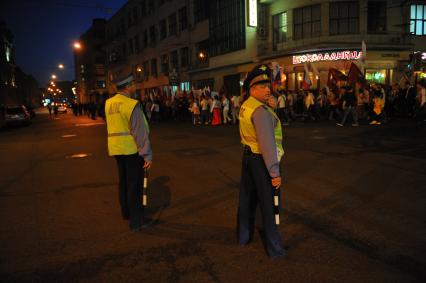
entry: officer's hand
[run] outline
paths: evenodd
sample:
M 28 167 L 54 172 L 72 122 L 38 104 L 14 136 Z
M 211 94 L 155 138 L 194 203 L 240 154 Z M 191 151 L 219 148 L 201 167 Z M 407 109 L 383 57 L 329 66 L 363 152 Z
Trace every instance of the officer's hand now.
M 281 177 L 276 177 L 271 179 L 272 185 L 275 188 L 279 188 L 281 185 L 282 180 Z
M 143 168 L 150 169 L 152 164 L 152 161 L 145 161 Z

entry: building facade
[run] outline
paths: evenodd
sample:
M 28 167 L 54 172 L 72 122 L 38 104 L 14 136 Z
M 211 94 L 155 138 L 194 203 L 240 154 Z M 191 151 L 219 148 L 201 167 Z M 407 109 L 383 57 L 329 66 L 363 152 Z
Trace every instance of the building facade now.
M 41 93 L 38 86 L 38 82 L 34 78 L 34 77 L 23 72 L 15 63 L 14 45 L 12 32 L 9 30 L 4 22 L 0 22 L 0 106 L 6 105 L 16 105 L 39 106 L 41 102 Z
M 166 92 L 172 87 L 179 87 L 183 90 L 208 86 L 217 91 L 223 89 L 229 94 L 239 94 L 242 79 L 250 69 L 261 63 L 277 62 L 283 69 L 282 83 L 288 89 L 297 91 L 306 72 L 315 88 L 321 88 L 326 84 L 329 68 L 335 68 L 347 73 L 352 62 L 359 63 L 362 59 L 367 80 L 388 85 L 400 81 L 403 75 L 423 76 L 424 61 L 420 60 L 420 65 L 413 66 L 413 58 L 422 58 L 426 48 L 426 3 L 422 1 L 372 1 L 364 0 L 320 1 L 310 0 L 292 1 L 270 0 L 130 0 L 108 21 L 106 29 L 107 87 L 115 80 L 128 74 L 134 75 L 138 91 L 143 95 L 153 89 Z M 364 41 L 366 49 L 361 48 Z
M 412 61 L 413 53 L 426 48 L 425 36 L 426 32 L 422 30 L 426 17 L 424 13 L 425 5 L 411 1 L 375 1 L 362 0 L 358 1 L 260 1 L 261 10 L 265 13 L 264 17 L 268 20 L 257 29 L 265 30 L 266 34 L 263 39 L 258 40 L 258 55 L 262 61 L 269 60 L 275 61 L 284 66 L 286 85 L 289 89 L 297 89 L 307 71 L 314 86 L 324 86 L 327 81 L 327 76 L 329 68 L 335 68 L 347 74 L 351 62 L 358 63 L 364 58 L 365 73 L 367 80 L 388 85 L 400 81 L 403 75 L 410 73 L 410 65 Z M 416 17 L 421 18 L 423 22 L 415 21 Z M 361 49 L 364 40 L 366 50 Z M 309 63 L 309 67 L 306 71 L 305 63 Z M 420 10 L 422 14 L 417 15 Z
M 106 19 L 94 19 L 91 26 L 79 39 L 80 47 L 74 49 L 75 78 L 77 82 L 77 102 L 86 103 L 100 103 L 106 94 L 106 75 L 105 64 L 106 60 L 105 51 L 105 35 Z

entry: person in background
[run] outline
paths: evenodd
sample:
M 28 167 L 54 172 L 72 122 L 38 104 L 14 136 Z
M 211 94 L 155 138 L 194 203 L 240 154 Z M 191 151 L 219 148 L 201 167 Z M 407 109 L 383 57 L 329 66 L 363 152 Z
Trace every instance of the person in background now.
M 240 104 L 241 98 L 239 95 L 233 95 L 231 99 L 232 109 L 232 118 L 233 124 L 236 124 L 237 122 L 240 108 Z
M 226 95 L 227 94 L 223 95 L 222 103 L 223 109 L 223 124 L 229 124 L 227 123 L 233 120 L 228 116 L 229 114 L 230 106 L 230 102 Z
M 160 110 L 159 101 L 156 99 L 154 99 L 154 100 L 151 107 L 151 115 L 150 122 L 159 122 L 160 114 Z
M 217 95 L 215 95 L 212 102 L 212 106 L 210 112 L 211 110 L 212 116 L 212 120 L 211 125 L 214 126 L 220 125 L 222 123 L 221 118 L 221 104 L 219 100 Z
M 376 86 L 378 85 L 373 85 L 372 88 L 373 95 L 372 104 L 372 110 L 370 115 L 371 119 L 370 125 L 381 125 L 382 113 L 384 106 L 384 99 L 383 99 L 381 90 Z
M 358 123 L 358 117 L 356 109 L 357 102 L 356 97 L 353 91 L 353 87 L 347 86 L 344 94 L 342 98 L 342 108 L 344 112 L 341 122 L 336 124 L 338 126 L 344 126 L 346 120 L 349 114 L 351 114 L 352 120 L 352 126 L 355 127 L 359 126 Z
M 288 125 L 289 123 L 289 119 L 288 114 L 286 110 L 286 97 L 283 91 L 281 90 L 279 90 L 279 94 L 278 98 L 277 103 L 278 108 L 277 113 L 280 120 L 283 125 Z

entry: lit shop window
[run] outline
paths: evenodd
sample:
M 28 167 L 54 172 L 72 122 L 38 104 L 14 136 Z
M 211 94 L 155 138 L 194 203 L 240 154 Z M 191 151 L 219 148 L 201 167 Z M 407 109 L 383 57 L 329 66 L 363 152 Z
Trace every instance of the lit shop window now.
M 386 71 L 384 70 L 367 70 L 366 73 L 366 77 L 367 81 L 375 83 L 379 83 L 384 84 L 385 82 L 386 75 Z
M 410 14 L 410 34 L 417 35 L 426 35 L 426 5 L 411 5 Z

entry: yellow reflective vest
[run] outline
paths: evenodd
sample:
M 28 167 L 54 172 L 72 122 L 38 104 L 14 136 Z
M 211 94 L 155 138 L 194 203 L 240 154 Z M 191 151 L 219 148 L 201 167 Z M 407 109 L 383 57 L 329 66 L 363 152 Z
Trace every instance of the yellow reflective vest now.
M 106 100 L 105 108 L 108 136 L 108 151 L 110 156 L 119 155 L 130 155 L 138 152 L 137 145 L 130 131 L 130 121 L 132 113 L 138 101 L 127 97 L 119 93 L 118 92 L 115 96 Z
M 282 138 L 283 140 L 281 124 L 279 119 L 272 109 L 267 106 L 261 102 L 250 96 L 242 105 L 240 109 L 239 115 L 239 119 L 241 142 L 242 144 L 250 147 L 251 151 L 254 153 L 261 154 L 260 147 L 257 140 L 255 127 L 253 126 L 252 116 L 255 111 L 258 107 L 265 107 L 267 111 L 271 113 L 277 122 L 274 130 L 276 149 L 277 147 L 277 157 L 279 162 L 284 154 L 284 150 L 282 144 Z

